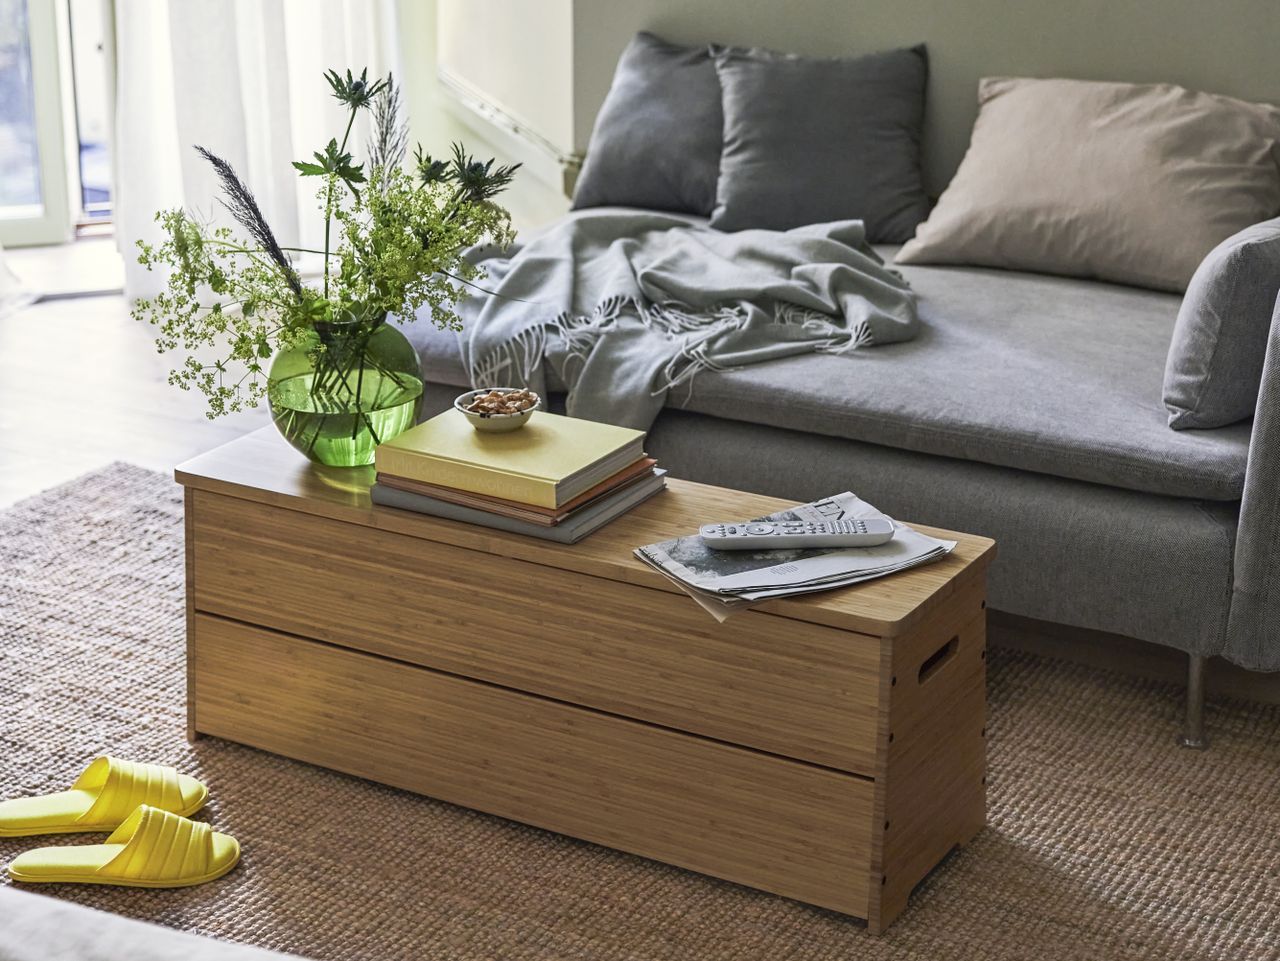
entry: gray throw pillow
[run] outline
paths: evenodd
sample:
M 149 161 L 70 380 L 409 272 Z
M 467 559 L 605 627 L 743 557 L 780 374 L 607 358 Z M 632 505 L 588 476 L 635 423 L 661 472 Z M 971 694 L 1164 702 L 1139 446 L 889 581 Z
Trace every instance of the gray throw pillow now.
M 708 46 L 690 48 L 674 45 L 643 31 L 632 40 L 619 60 L 611 87 L 597 116 L 573 199 L 573 209 L 602 206 L 627 206 L 708 216 L 714 206 L 723 128 L 720 86 Z
M 723 92 L 724 140 L 712 226 L 726 231 L 753 228 L 788 229 L 807 224 L 855 218 L 865 222 L 869 242 L 900 243 L 908 240 L 930 209 L 921 174 L 920 158 L 928 59 L 923 45 L 912 48 L 843 59 L 804 58 L 756 50 L 720 50 L 715 61 Z
M 1253 225 L 1222 242 L 1208 254 L 1192 276 L 1177 319 L 1164 375 L 1163 400 L 1170 413 L 1169 425 L 1176 429 L 1221 427 L 1254 415 L 1271 324 L 1280 290 L 1280 218 Z

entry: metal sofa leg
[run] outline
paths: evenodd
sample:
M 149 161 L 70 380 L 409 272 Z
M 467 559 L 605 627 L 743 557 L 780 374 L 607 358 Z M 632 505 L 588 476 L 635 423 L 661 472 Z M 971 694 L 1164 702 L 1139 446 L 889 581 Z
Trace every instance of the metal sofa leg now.
M 1187 679 L 1184 730 L 1176 739 L 1181 746 L 1190 749 L 1205 749 L 1209 745 L 1204 728 L 1205 674 L 1208 657 L 1189 655 Z

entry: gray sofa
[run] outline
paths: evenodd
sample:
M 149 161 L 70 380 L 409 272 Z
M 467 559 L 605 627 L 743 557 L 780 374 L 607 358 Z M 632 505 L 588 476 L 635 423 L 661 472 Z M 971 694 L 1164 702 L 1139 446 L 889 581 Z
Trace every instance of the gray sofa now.
M 296 956 L 199 936 L 125 918 L 37 893 L 0 888 L 0 961 L 292 961 L 296 961 Z
M 696 378 L 690 390 L 674 394 L 651 432 L 649 450 L 676 476 L 801 500 L 849 488 L 901 519 L 988 535 L 999 543 L 999 559 L 991 571 L 990 606 L 1000 611 L 1153 641 L 1189 654 L 1186 744 L 1203 745 L 1202 705 L 1205 659 L 1216 654 L 1253 670 L 1280 670 L 1280 629 L 1273 625 L 1280 571 L 1271 572 L 1280 511 L 1275 480 L 1280 471 L 1280 322 L 1275 325 L 1256 419 L 1216 430 L 1172 431 L 1160 394 L 1179 296 L 1096 282 L 979 268 L 902 266 L 919 297 L 924 330 L 916 340 L 838 356 L 815 354 Z M 422 354 L 432 408 L 443 409 L 466 380 L 453 334 L 433 331 L 425 322 L 406 328 Z

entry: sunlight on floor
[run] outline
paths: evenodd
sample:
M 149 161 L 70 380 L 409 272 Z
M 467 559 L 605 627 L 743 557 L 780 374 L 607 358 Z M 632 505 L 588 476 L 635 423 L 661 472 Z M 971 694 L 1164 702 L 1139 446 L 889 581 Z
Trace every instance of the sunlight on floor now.
M 0 320 L 0 434 L 0 506 L 118 460 L 168 472 L 179 462 L 269 422 L 266 411 L 255 411 L 214 421 L 205 419 L 203 400 L 167 385 L 168 362 L 155 351 L 151 329 L 133 320 L 122 295 L 87 297 L 62 297 L 41 302 Z
M 24 287 L 38 296 L 53 297 L 92 293 L 116 293 L 123 289 L 123 262 L 116 248 L 116 239 L 110 235 L 80 239 L 63 245 L 4 249 L 4 261 L 18 277 Z

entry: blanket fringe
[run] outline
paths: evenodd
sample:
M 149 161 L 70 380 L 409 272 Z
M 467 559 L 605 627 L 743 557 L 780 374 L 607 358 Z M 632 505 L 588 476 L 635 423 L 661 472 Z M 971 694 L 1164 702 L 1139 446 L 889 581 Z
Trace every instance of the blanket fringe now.
M 662 332 L 672 337 L 684 333 L 708 331 L 708 320 L 714 325 L 714 329 L 718 332 L 726 326 L 744 322 L 747 316 L 745 310 L 739 305 L 724 305 L 698 311 L 674 303 L 656 304 L 632 298 L 632 304 L 645 326 Z
M 841 354 L 874 344 L 874 340 L 869 323 L 863 320 L 851 328 L 840 327 L 825 313 L 793 304 L 780 302 L 775 307 L 775 321 L 780 324 L 798 325 L 808 332 L 825 338 L 814 347 L 820 352 Z
M 601 301 L 589 315 L 575 315 L 566 310 L 546 324 L 530 327 L 475 365 L 470 373 L 473 385 L 521 386 L 530 382 L 545 355 L 548 337 L 554 336 L 564 344 L 569 357 L 584 363 L 599 337 L 627 312 L 633 312 L 644 326 L 673 338 L 695 333 L 663 369 L 661 380 L 652 392 L 655 396 L 688 384 L 691 393 L 693 380 L 702 371 L 723 371 L 737 369 L 717 363 L 708 355 L 708 344 L 715 338 L 746 323 L 749 315 L 739 304 L 727 304 L 700 310 L 676 303 L 653 303 L 631 296 L 613 296 Z M 775 324 L 800 326 L 807 332 L 821 338 L 813 344 L 815 351 L 841 354 L 874 344 L 870 325 L 864 320 L 850 329 L 838 326 L 829 315 L 791 303 L 777 302 L 774 308 Z
M 633 297 L 613 296 L 599 303 L 590 315 L 575 316 L 566 311 L 554 318 L 551 324 L 551 330 L 565 344 L 569 357 L 584 361 L 600 335 L 616 322 L 623 313 L 636 302 Z
M 536 326 L 524 330 L 509 342 L 493 352 L 470 371 L 470 379 L 473 386 L 524 386 L 542 361 L 545 352 L 547 332 L 546 327 Z

